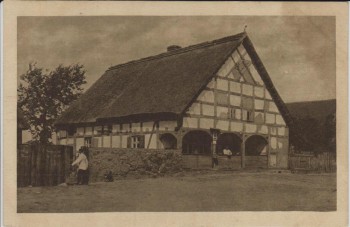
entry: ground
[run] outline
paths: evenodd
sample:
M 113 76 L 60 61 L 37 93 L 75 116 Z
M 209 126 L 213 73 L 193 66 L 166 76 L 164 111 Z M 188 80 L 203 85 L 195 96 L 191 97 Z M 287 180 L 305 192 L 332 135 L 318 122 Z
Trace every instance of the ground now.
M 221 172 L 207 171 L 205 172 L 186 172 L 177 176 L 156 178 L 119 180 L 112 182 L 104 182 L 92 183 L 86 186 L 27 187 L 18 189 L 18 212 L 107 212 L 130 211 L 332 211 L 336 210 L 336 174 L 293 174 L 285 172 Z

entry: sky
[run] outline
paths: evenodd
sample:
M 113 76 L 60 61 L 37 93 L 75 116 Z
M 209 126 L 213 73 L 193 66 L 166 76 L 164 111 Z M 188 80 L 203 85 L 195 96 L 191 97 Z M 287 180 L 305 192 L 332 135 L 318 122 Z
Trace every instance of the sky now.
M 51 70 L 60 64 L 67 65 L 79 63 L 85 65 L 87 85 L 83 88 L 87 89 L 111 66 L 165 52 L 167 47 L 171 45 L 179 45 L 183 47 L 232 35 L 242 32 L 247 24 L 246 31 L 280 95 L 285 102 L 309 101 L 331 99 L 335 99 L 335 80 L 336 76 L 335 61 L 335 17 L 273 16 L 201 16 L 194 17 L 186 16 L 168 16 L 164 17 L 156 16 L 131 17 L 125 16 L 92 17 L 88 16 L 77 17 L 18 17 L 18 44 L 17 48 L 18 66 L 17 78 L 28 70 L 29 63 L 36 62 L 36 66 Z

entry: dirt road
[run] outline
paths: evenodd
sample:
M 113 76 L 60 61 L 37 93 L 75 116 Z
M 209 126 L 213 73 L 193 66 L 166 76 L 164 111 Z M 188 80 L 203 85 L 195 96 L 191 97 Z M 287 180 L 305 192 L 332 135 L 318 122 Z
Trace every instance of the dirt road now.
M 270 173 L 226 173 L 210 172 L 208 173 L 187 174 L 181 177 L 167 177 L 152 179 L 138 179 L 120 180 L 109 183 L 104 182 L 91 184 L 87 186 L 66 186 L 22 188 L 18 188 L 18 212 L 109 212 L 132 211 L 332 211 L 336 209 L 336 174 L 310 174 Z

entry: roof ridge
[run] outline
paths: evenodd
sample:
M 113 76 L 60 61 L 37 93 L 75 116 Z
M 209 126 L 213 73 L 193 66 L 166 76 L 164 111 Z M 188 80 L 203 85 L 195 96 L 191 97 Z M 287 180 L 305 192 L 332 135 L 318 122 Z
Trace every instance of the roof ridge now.
M 158 59 L 164 57 L 166 57 L 179 54 L 198 49 L 223 43 L 231 41 L 235 41 L 241 39 L 243 40 L 247 35 L 246 32 L 242 32 L 235 35 L 229 36 L 214 40 L 210 41 L 203 42 L 198 44 L 195 44 L 175 50 L 169 52 L 165 52 L 155 55 L 143 58 L 136 60 L 134 60 L 124 63 L 109 67 L 106 71 L 108 71 L 122 67 L 127 65 L 148 61 Z

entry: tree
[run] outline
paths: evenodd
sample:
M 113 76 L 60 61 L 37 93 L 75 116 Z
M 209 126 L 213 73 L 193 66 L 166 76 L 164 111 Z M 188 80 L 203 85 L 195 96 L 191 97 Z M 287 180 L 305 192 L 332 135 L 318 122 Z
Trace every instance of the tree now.
M 66 108 L 82 94 L 83 90 L 82 85 L 86 83 L 84 66 L 78 64 L 67 66 L 59 65 L 57 68 L 50 72 L 38 67 L 34 64 L 29 64 L 29 68 L 27 72 L 20 76 L 21 82 L 18 89 L 18 107 L 21 108 L 25 117 L 28 121 L 31 127 L 31 132 L 35 140 L 45 144 L 50 142 L 54 128 L 54 123 L 57 118 Z

